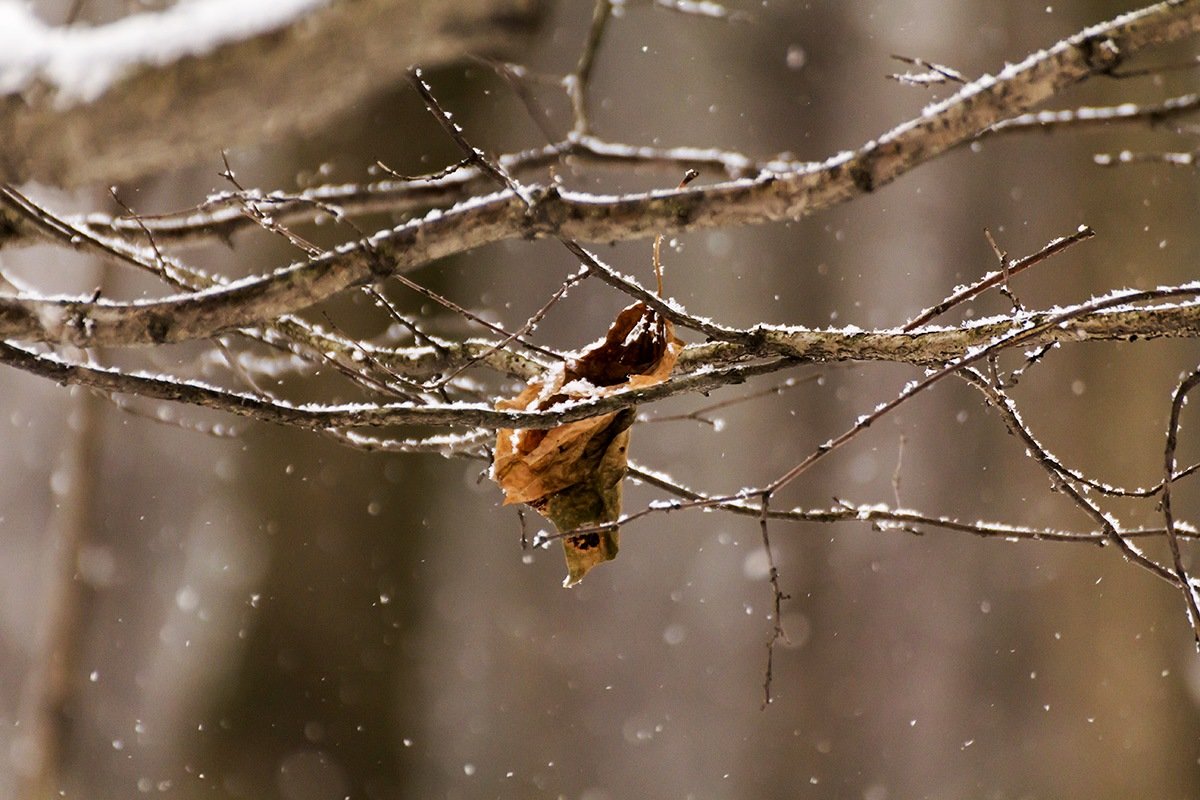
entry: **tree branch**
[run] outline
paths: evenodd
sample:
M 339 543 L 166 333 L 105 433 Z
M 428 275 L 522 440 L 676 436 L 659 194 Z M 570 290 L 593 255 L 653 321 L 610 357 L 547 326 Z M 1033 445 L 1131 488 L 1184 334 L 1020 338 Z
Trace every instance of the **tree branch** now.
M 915 167 L 979 135 L 999 121 L 1022 112 L 1068 86 L 1110 69 L 1145 47 L 1177 40 L 1200 30 L 1200 0 L 1185 0 L 1148 7 L 1086 30 L 999 73 L 976 80 L 951 97 L 857 150 L 783 174 L 770 174 L 703 187 L 607 197 L 530 186 L 532 205 L 507 190 L 441 210 L 312 259 L 222 287 L 159 301 L 128 303 L 35 298 L 0 298 L 0 336 L 57 343 L 122 345 L 153 344 L 209 337 L 223 330 L 253 326 L 300 310 L 356 284 L 380 278 L 495 241 L 551 235 L 569 239 L 609 241 L 712 226 L 753 224 L 799 218 L 877 189 Z
M 0 158 L 0 179 L 18 182 L 32 180 L 65 186 L 126 180 L 215 155 L 223 148 L 263 142 L 264 132 L 274 137 L 317 130 L 346 109 L 395 84 L 411 62 L 433 65 L 459 59 L 472 52 L 514 50 L 538 17 L 539 0 L 292 0 L 248 4 L 233 0 L 182 3 L 164 12 L 136 14 L 106 26 L 47 28 L 19 2 L 0 3 L 0 140 L 6 144 Z

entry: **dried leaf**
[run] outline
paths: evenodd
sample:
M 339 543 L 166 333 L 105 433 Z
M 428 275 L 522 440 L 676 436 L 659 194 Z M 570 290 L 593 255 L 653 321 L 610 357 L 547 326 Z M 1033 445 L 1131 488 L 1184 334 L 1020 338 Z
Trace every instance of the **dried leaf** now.
M 553 522 L 560 533 L 617 520 L 621 512 L 621 481 L 626 471 L 629 430 L 635 414 L 632 407 L 561 425 L 550 429 L 501 429 L 497 437 L 492 475 L 505 494 L 505 504 L 528 503 Z M 571 360 L 532 380 L 518 397 L 497 402 L 498 409 L 540 410 L 575 400 L 608 396 L 623 390 L 658 384 L 666 379 L 683 349 L 670 322 L 642 303 L 636 303 L 621 311 L 603 339 L 589 346 Z M 568 568 L 567 586 L 577 583 L 593 566 L 616 557 L 619 533 L 615 528 L 562 539 Z

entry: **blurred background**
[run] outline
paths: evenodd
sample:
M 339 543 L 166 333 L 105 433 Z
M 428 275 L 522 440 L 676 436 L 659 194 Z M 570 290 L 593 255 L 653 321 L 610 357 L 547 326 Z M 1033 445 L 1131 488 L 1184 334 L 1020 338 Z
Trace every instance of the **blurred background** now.
M 62 530 L 85 531 L 71 585 L 78 595 L 62 732 L 63 796 L 198 798 L 740 798 L 782 796 L 861 798 L 1195 797 L 1200 791 L 1200 667 L 1180 595 L 1106 548 L 873 531 L 866 525 L 772 525 L 789 643 L 776 650 L 773 705 L 760 709 L 771 599 L 756 520 L 696 512 L 649 516 L 625 528 L 620 558 L 565 591 L 559 549 L 522 552 L 518 518 L 474 461 L 357 452 L 308 433 L 240 422 L 234 439 L 120 412 L 105 400 L 6 369 L 0 382 L 0 793 L 11 796 L 40 751 L 29 717 L 48 680 L 43 655 L 58 594 Z M 926 165 L 873 195 L 794 224 L 707 231 L 676 237 L 666 251 L 668 291 L 694 312 L 732 324 L 894 327 L 996 265 L 983 228 L 1016 257 L 1088 223 L 1099 235 L 1013 281 L 1023 303 L 1040 309 L 1124 287 L 1152 287 L 1196 278 L 1198 180 L 1194 168 L 1095 165 L 1095 152 L 1194 148 L 1170 126 L 995 137 Z M 899 86 L 891 53 L 922 57 L 975 77 L 1131 7 L 1121 2 L 762 2 L 728 2 L 751 19 L 727 24 L 630 2 L 610 25 L 596 62 L 593 121 L 598 136 L 636 144 L 712 146 L 817 159 L 863 144 L 954 89 Z M 777 506 L 894 501 L 893 475 L 904 505 L 939 515 L 1085 530 L 1090 520 L 1059 494 L 969 386 L 945 382 L 886 418 L 774 500 Z M 1158 479 L 1171 390 L 1200 354 L 1194 341 L 1080 344 L 1053 351 L 1013 392 L 1033 433 L 1067 463 L 1107 482 L 1146 487 Z M 802 367 L 799 387 L 719 411 L 720 427 L 680 421 L 637 425 L 631 455 L 693 487 L 718 493 L 767 482 L 920 374 L 914 367 L 867 364 Z M 322 181 L 362 181 L 376 159 L 405 174 L 433 170 L 458 158 L 408 86 L 398 84 L 315 137 L 229 152 L 243 185 L 288 190 Z M 515 329 L 577 264 L 555 243 L 512 241 L 437 263 L 411 276 Z M 496 154 L 545 143 L 506 85 L 477 63 L 434 70 L 429 83 L 475 143 Z M 84 291 L 103 282 L 106 296 L 139 296 L 153 285 L 53 250 L 3 254 L 3 268 L 51 290 Z M 590 1 L 550 2 L 526 50 L 503 55 L 538 71 L 563 74 L 573 67 L 591 15 Z M 218 155 L 119 190 L 143 214 L 186 207 L 226 188 Z M 591 284 L 571 294 L 538 331 L 544 342 L 569 349 L 598 338 L 626 298 Z M 1194 72 L 1094 82 L 1057 99 L 1052 107 L 1156 100 L 1195 89 Z M 263 271 L 296 257 L 280 240 L 247 234 L 232 244 L 182 253 L 191 262 L 232 276 Z M 566 185 L 604 192 L 674 186 L 679 175 L 560 167 Z M 57 210 L 117 210 L 105 192 L 28 188 Z M 703 398 L 681 397 L 647 411 L 663 417 L 766 388 L 787 377 L 777 374 Z M 648 281 L 650 243 L 595 245 L 609 262 Z M 195 367 L 201 350 L 183 348 L 139 361 L 175 371 Z M 565 98 L 550 88 L 537 91 L 557 132 L 571 125 Z M 1153 502 L 1106 505 L 1129 525 L 1155 522 Z M 984 297 L 948 321 L 1008 310 L 999 295 Z M 1180 484 L 1178 515 L 1200 517 L 1194 484 Z M 1191 58 L 1195 46 L 1154 51 L 1137 65 Z M 626 482 L 627 510 L 662 496 Z M 1200 457 L 1186 413 L 1180 463 Z M 339 322 L 370 311 L 364 302 L 338 301 Z M 198 411 L 172 407 L 160 416 L 212 422 Z M 39 2 L 47 20 L 59 19 L 68 3 Z M 96 19 L 128 9 L 89 2 Z

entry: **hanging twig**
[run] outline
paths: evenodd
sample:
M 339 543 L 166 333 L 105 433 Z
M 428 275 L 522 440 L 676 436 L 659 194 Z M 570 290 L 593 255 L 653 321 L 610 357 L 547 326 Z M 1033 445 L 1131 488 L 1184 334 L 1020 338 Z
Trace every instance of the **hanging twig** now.
M 783 593 L 779 581 L 779 575 L 769 536 L 769 512 L 770 492 L 764 492 L 760 497 L 760 512 L 759 524 L 763 548 L 768 568 L 768 579 L 772 594 L 772 631 L 766 645 L 767 655 L 763 686 L 764 696 L 762 708 L 766 708 L 772 701 L 772 689 L 775 647 L 780 642 L 788 642 L 782 619 L 781 603 L 790 597 Z
M 1189 620 L 1193 629 L 1196 647 L 1200 651 L 1200 606 L 1197 599 L 1197 587 L 1186 571 L 1179 544 L 1172 502 L 1172 485 L 1176 467 L 1176 454 L 1180 416 L 1188 394 L 1200 383 L 1200 367 L 1183 378 L 1173 395 L 1164 451 L 1164 467 L 1161 504 L 1175 573 L 1185 600 Z

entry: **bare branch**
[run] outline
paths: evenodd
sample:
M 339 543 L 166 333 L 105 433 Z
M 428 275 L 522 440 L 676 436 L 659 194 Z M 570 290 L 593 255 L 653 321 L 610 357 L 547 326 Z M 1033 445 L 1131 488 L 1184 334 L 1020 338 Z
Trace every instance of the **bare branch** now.
M 968 83 L 967 79 L 958 71 L 946 66 L 927 61 L 923 59 L 892 54 L 892 59 L 927 70 L 923 73 L 914 73 L 892 74 L 886 76 L 900 83 L 915 86 L 941 85 L 948 82 L 962 84 Z
M 994 134 L 1038 130 L 1049 132 L 1064 129 L 1104 128 L 1116 122 L 1144 122 L 1152 126 L 1159 125 L 1169 119 L 1197 112 L 1200 108 L 1200 94 L 1186 94 L 1155 104 L 1126 103 L 1111 107 L 1088 107 L 1027 113 L 996 123 L 979 138 L 985 138 Z
M 968 301 L 989 288 L 1007 282 L 1010 277 L 1081 241 L 1092 237 L 1096 234 L 1088 226 L 1081 226 L 1076 232 L 1066 237 L 1057 238 L 1035 253 L 1009 263 L 1001 254 L 1002 269 L 989 273 L 972 284 L 956 292 L 941 302 L 918 315 L 903 326 L 902 330 L 911 331 L 929 322 L 955 306 Z
M 719 420 L 715 421 L 708 416 L 712 412 L 742 404 L 759 398 L 780 394 L 789 389 L 818 379 L 820 374 L 812 374 L 802 379 L 790 378 L 778 384 L 759 391 L 746 394 L 727 400 L 707 404 L 690 412 L 663 416 L 639 416 L 637 421 L 643 423 L 660 423 L 682 421 L 694 421 L 709 425 L 715 429 L 720 430 Z
M 998 76 L 978 79 L 952 97 L 858 149 L 794 172 L 699 187 L 606 199 L 559 190 L 530 188 L 531 207 L 509 189 L 378 233 L 365 243 L 347 246 L 270 274 L 187 296 L 149 303 L 86 303 L 35 298 L 5 299 L 0 303 L 0 335 L 32 341 L 125 345 L 158 343 L 208 337 L 224 329 L 254 326 L 312 305 L 356 283 L 377 278 L 504 238 L 552 235 L 567 239 L 610 240 L 652 235 L 665 231 L 796 219 L 879 188 L 917 166 L 969 140 L 1007 116 L 1011 116 L 1092 75 L 1104 73 L 1138 50 L 1194 34 L 1200 27 L 1200 0 L 1159 4 L 1088 29 L 1010 67 Z
M 1145 292 L 1122 291 L 1078 305 L 1059 313 L 1050 315 L 1038 324 L 1003 335 L 987 344 L 971 350 L 961 358 L 931 372 L 923 380 L 910 382 L 893 398 L 876 406 L 871 413 L 860 416 L 854 424 L 837 436 L 830 439 L 801 461 L 778 477 L 761 487 L 743 489 L 731 494 L 706 497 L 675 504 L 671 508 L 711 507 L 726 503 L 739 503 L 755 496 L 775 493 L 867 429 L 882 417 L 941 380 L 953 374 L 964 374 L 964 368 L 991 357 L 1003 347 L 1026 343 L 1041 331 L 1059 329 L 1086 314 L 1124 304 L 1129 298 L 1140 295 L 1145 300 Z M 1116 524 L 1090 501 L 1083 497 L 1071 484 L 1064 482 L 1064 489 L 1099 524 L 1111 541 L 1115 541 L 1128 558 L 1175 585 L 1177 580 L 1173 574 L 1145 557 L 1124 539 Z M 643 514 L 633 514 L 612 525 L 638 518 Z M 1002 391 L 985 384 L 981 389 L 998 392 Z M 1195 293 L 1198 287 L 1192 286 L 1183 293 Z M 1046 466 L 1052 464 L 1048 459 L 1039 462 Z
M 1197 598 L 1197 587 L 1186 571 L 1181 553 L 1172 503 L 1172 485 L 1176 470 L 1175 455 L 1177 447 L 1180 416 L 1188 395 L 1200 382 L 1200 367 L 1183 378 L 1173 395 L 1164 453 L 1164 473 L 1161 503 L 1175 574 L 1179 582 L 1195 637 L 1195 644 L 1200 650 L 1200 605 Z
M 908 532 L 916 528 L 933 528 L 987 538 L 1088 544 L 1101 547 L 1107 542 L 1107 534 L 1102 531 L 1071 531 L 1049 528 L 1039 528 L 986 521 L 968 522 L 902 508 L 891 508 L 882 504 L 854 504 L 839 500 L 834 507 L 825 509 L 769 509 L 768 516 L 773 519 L 826 524 L 850 522 L 869 522 L 879 531 L 898 530 Z M 701 493 L 688 488 L 660 472 L 630 463 L 629 474 L 632 478 L 670 493 L 684 501 L 676 503 L 660 501 L 638 511 L 626 515 L 610 525 L 622 526 L 646 516 L 686 509 L 708 508 L 756 518 L 762 515 L 762 507 L 750 498 L 728 499 Z M 1126 539 L 1157 538 L 1166 536 L 1166 528 L 1127 529 L 1121 533 Z M 1200 535 L 1194 526 L 1179 524 L 1180 538 L 1197 539 Z M 584 531 L 578 530 L 563 535 L 574 535 Z
M 1099 508 L 1097 504 L 1083 494 L 1075 485 L 1056 469 L 1054 460 L 1047 457 L 1046 451 L 1033 435 L 1022 420 L 1014 404 L 1004 391 L 994 386 L 981 374 L 973 370 L 963 370 L 960 375 L 987 397 L 991 405 L 1001 413 L 1009 430 L 1024 443 L 1031 458 L 1048 473 L 1056 487 L 1062 491 L 1101 528 L 1107 541 L 1113 543 L 1127 560 L 1145 569 L 1157 577 L 1177 587 L 1182 585 L 1177 577 L 1172 572 L 1146 556 L 1132 543 L 1128 540 L 1116 519 Z
M 987 345 L 967 351 L 966 355 L 950 363 L 919 381 L 911 382 L 893 399 L 879 405 L 869 414 L 860 417 L 856 423 L 838 436 L 831 439 L 803 460 L 764 487 L 768 491 L 777 491 L 793 481 L 818 462 L 865 430 L 876 421 L 908 400 L 948 376 L 991 356 L 1002 348 L 1019 344 L 1027 345 L 1033 342 L 1038 333 L 1073 326 L 1073 321 L 1086 314 L 1149 299 L 1155 292 L 1119 291 L 1102 298 L 1082 303 L 1067 310 L 1050 315 L 1024 329 L 1019 328 L 996 339 Z M 1193 294 L 1200 290 L 1200 283 L 1182 290 L 1180 294 Z
M 775 647 L 780 641 L 787 643 L 787 638 L 782 622 L 782 613 L 781 608 L 783 601 L 790 598 L 781 589 L 779 575 L 771 545 L 769 534 L 770 513 L 769 509 L 770 493 L 765 491 L 760 498 L 761 511 L 759 521 L 760 533 L 768 568 L 768 580 L 772 594 L 772 631 L 766 645 L 767 655 L 763 686 L 764 696 L 762 707 L 765 709 L 772 701 L 772 689 Z
M 572 133 L 577 136 L 585 136 L 591 133 L 587 94 L 592 72 L 598 50 L 608 23 L 612 15 L 613 0 L 594 0 L 592 20 L 578 61 L 574 71 L 563 78 L 563 85 L 571 101 L 574 121 Z

